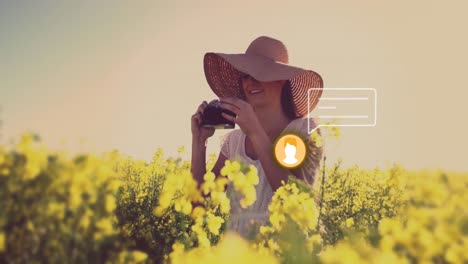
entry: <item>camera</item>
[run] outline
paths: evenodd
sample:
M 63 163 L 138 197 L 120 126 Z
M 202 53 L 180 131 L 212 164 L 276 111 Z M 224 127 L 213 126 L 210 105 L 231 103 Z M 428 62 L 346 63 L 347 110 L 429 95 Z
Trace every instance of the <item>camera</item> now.
M 207 105 L 202 115 L 202 127 L 213 127 L 216 129 L 231 129 L 235 127 L 235 124 L 222 116 L 221 113 L 225 113 L 234 117 L 237 116 L 232 111 L 226 110 L 220 107 L 220 103 L 218 100 Z

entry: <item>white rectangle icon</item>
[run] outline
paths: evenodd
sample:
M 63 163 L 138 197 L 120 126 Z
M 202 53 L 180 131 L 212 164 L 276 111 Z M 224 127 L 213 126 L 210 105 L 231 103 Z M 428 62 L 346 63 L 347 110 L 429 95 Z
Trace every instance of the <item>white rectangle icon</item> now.
M 343 127 L 371 127 L 376 125 L 377 119 L 377 91 L 373 88 L 310 88 L 308 91 L 308 117 L 314 119 L 316 123 L 315 127 L 309 121 L 308 130 L 309 134 L 310 134 L 319 127 L 328 127 L 332 126 Z M 313 109 L 310 109 L 310 96 L 311 92 L 316 90 L 322 90 L 322 94 L 320 99 Z

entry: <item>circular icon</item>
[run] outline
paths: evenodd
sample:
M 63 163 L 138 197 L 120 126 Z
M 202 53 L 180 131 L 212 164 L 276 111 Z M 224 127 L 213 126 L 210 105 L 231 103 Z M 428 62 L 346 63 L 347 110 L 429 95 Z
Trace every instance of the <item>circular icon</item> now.
M 281 137 L 277 139 L 274 147 L 274 151 L 275 157 L 278 163 L 282 166 L 288 168 L 295 168 L 302 164 L 305 158 L 306 154 L 306 146 L 304 140 L 300 137 L 294 134 L 286 134 L 281 136 Z

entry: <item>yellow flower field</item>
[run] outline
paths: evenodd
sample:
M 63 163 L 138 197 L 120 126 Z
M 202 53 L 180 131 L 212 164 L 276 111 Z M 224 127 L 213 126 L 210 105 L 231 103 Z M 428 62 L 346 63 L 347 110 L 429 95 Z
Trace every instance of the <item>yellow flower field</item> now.
M 323 169 L 313 188 L 292 177 L 276 191 L 269 207 L 269 221 L 254 238 L 247 240 L 225 229 L 229 220 L 230 202 L 224 191 L 226 185 L 231 183 L 242 196 L 241 207 L 251 206 L 256 199 L 255 186 L 258 180 L 256 168 L 235 161 L 227 161 L 218 178 L 210 172 L 205 175 L 205 182 L 199 190 L 190 173 L 190 163 L 178 157 L 165 157 L 162 150 L 156 151 L 151 162 L 136 160 L 115 151 L 100 155 L 86 154 L 70 157 L 64 152 L 50 152 L 36 135 L 24 134 L 14 147 L 0 146 L 0 263 L 283 263 L 468 263 L 468 173 L 462 174 L 431 171 L 409 172 L 397 165 L 387 169 L 364 170 L 357 167 L 344 168 L 338 163 Z M 209 171 L 215 162 L 212 155 L 207 165 Z

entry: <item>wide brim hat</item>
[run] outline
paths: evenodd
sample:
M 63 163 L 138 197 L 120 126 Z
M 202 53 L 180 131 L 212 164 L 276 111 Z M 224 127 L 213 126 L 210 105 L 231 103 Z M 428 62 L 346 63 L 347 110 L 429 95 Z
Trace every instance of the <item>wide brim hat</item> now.
M 208 52 L 204 57 L 204 70 L 207 81 L 210 87 L 218 97 L 236 97 L 245 99 L 240 82 L 241 73 L 245 73 L 262 82 L 267 82 L 279 80 L 289 80 L 292 91 L 292 99 L 296 116 L 303 117 L 316 106 L 322 94 L 322 89 L 314 89 L 310 91 L 310 96 L 308 97 L 307 93 L 310 88 L 323 88 L 323 81 L 321 76 L 314 71 L 293 66 L 288 64 L 289 60 L 288 52 L 285 46 L 281 41 L 265 36 L 261 36 L 252 41 L 245 53 L 237 54 L 232 54 Z

